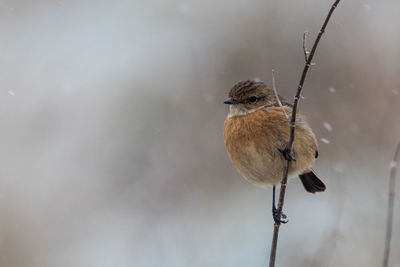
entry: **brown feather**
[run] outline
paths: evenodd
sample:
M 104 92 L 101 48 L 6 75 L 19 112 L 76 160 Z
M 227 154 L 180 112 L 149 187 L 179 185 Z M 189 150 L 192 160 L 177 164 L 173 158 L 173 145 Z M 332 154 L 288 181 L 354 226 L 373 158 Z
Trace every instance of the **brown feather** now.
M 289 141 L 290 129 L 290 124 L 286 119 L 280 107 L 269 107 L 259 109 L 246 115 L 229 117 L 225 120 L 224 127 L 224 138 L 228 153 L 233 163 L 241 175 L 250 181 L 257 184 L 278 184 L 281 180 L 286 162 L 279 150 L 284 148 Z M 299 115 L 296 125 L 295 139 L 294 144 L 294 155 L 296 158 L 296 162 L 292 162 L 289 171 L 289 176 L 293 176 L 311 168 L 311 165 L 315 158 L 315 152 L 317 149 L 317 141 L 311 129 L 305 121 Z M 291 107 L 284 107 L 287 114 L 291 114 Z

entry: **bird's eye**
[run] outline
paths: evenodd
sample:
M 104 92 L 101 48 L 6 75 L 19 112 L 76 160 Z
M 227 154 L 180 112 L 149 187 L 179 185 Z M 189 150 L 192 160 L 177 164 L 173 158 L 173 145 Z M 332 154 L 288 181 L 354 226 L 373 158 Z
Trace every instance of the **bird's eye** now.
M 255 103 L 257 101 L 257 97 L 256 96 L 252 96 L 248 99 L 250 103 Z

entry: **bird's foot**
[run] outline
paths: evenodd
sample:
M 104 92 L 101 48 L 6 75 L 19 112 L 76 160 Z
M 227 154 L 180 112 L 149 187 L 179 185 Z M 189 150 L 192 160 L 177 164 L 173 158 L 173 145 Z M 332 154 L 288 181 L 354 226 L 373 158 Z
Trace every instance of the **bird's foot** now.
M 296 161 L 296 158 L 290 153 L 290 149 L 288 148 L 284 148 L 286 149 L 281 149 L 279 150 L 287 161 Z
M 284 213 L 277 211 L 279 210 L 275 208 L 277 207 L 273 207 L 272 213 L 273 217 L 274 220 L 276 224 L 285 224 L 288 222 L 288 218 Z

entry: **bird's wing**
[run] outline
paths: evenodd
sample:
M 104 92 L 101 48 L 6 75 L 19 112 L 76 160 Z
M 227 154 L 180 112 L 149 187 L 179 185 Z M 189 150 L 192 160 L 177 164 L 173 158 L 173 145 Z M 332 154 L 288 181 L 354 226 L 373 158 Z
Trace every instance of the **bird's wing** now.
M 287 120 L 278 104 L 278 106 L 267 107 L 263 109 L 264 113 L 263 130 L 267 135 L 272 136 L 271 140 L 275 140 L 274 141 L 276 148 L 280 151 L 285 150 L 289 140 L 290 136 L 290 120 L 291 119 Z M 313 158 L 315 158 L 317 147 L 317 142 L 315 136 L 307 122 L 303 119 L 301 115 L 296 116 L 296 126 L 294 147 L 294 151 L 300 153 L 305 153 Z M 283 104 L 283 108 L 288 116 L 291 117 L 292 108 L 289 106 L 287 106 Z

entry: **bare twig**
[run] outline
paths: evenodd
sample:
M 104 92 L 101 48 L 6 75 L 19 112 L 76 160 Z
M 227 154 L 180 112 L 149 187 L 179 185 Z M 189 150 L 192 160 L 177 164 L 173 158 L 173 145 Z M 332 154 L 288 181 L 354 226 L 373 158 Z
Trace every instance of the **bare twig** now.
M 282 111 L 284 114 L 288 122 L 289 120 L 289 118 L 283 107 L 276 89 L 275 78 L 275 72 L 273 68 L 272 70 L 272 84 L 273 90 L 275 94 L 275 96 L 280 107 L 281 107 Z
M 327 25 L 333 12 L 341 0 L 335 0 L 329 11 L 314 43 L 311 51 L 304 66 L 303 70 L 294 100 L 292 111 L 290 133 L 290 137 L 288 147 L 291 154 L 293 150 L 293 145 L 295 134 L 295 126 L 297 111 L 297 107 L 300 96 L 307 73 L 310 66 L 317 47 L 320 40 L 322 36 L 325 31 Z M 282 214 L 282 212 L 284 201 L 287 183 L 290 162 L 291 161 L 287 160 L 281 185 L 277 210 L 278 214 Z M 269 267 L 275 267 L 275 262 L 278 237 L 280 225 L 279 219 L 274 225 L 273 235 L 271 249 Z
M 306 47 L 307 35 L 310 35 L 310 32 L 309 31 L 305 31 L 303 34 L 303 49 L 305 60 L 306 63 L 308 59 L 308 56 L 309 52 Z
M 398 142 L 396 150 L 393 159 L 391 163 L 389 187 L 389 193 L 388 210 L 387 219 L 386 234 L 385 247 L 383 261 L 383 267 L 387 267 L 389 262 L 390 245 L 391 241 L 393 222 L 394 209 L 395 187 L 396 177 L 397 161 L 399 160 L 400 148 L 400 142 Z

